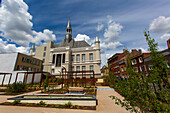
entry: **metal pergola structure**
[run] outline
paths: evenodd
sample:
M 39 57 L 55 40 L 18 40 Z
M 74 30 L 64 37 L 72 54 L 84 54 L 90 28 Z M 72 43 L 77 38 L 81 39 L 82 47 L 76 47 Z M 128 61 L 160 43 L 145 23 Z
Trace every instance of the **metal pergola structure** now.
M 95 78 L 95 74 L 93 70 L 87 70 L 85 71 L 68 71 L 62 72 L 60 75 L 61 80 L 62 78 L 62 88 L 64 83 L 65 86 L 69 86 L 70 83 L 72 87 L 73 85 L 77 86 L 77 84 L 81 85 L 86 87 L 87 82 L 88 83 L 91 83 L 91 85 L 95 85 L 96 80 Z

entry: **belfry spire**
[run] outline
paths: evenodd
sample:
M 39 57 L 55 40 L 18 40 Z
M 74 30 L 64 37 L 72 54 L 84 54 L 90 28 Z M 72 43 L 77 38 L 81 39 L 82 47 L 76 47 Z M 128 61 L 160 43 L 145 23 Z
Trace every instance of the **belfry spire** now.
M 72 39 L 72 30 L 70 20 L 69 18 L 66 30 L 65 39 L 65 41 L 69 43 Z

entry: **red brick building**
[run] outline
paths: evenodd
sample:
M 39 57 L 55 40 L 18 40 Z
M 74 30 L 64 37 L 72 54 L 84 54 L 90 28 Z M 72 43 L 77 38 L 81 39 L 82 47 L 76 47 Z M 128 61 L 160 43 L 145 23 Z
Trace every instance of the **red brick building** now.
M 110 71 L 111 71 L 115 74 L 113 75 L 119 76 L 120 74 L 119 61 L 119 57 L 121 54 L 122 53 L 117 53 L 115 54 L 111 57 L 108 59 L 108 66 L 110 67 Z

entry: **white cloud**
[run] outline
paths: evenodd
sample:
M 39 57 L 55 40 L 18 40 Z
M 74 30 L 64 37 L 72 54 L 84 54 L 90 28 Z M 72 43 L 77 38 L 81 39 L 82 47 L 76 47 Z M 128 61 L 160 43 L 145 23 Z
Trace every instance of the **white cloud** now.
M 55 40 L 55 36 L 52 31 L 50 31 L 46 29 L 42 32 L 37 32 L 32 30 L 33 28 L 33 23 L 31 22 L 32 18 L 32 17 L 28 11 L 28 5 L 22 0 L 5 0 L 4 2 L 3 0 L 0 9 L 0 31 L 2 32 L 0 35 L 8 40 L 10 40 L 15 43 L 21 45 L 25 47 L 28 47 L 30 42 L 32 42 L 41 45 L 41 40 L 47 41 L 51 40 Z
M 110 18 L 112 17 L 108 16 L 109 20 L 108 22 L 108 26 L 105 30 L 104 37 L 105 37 L 105 41 L 108 42 L 113 41 L 118 38 L 121 31 L 123 27 L 123 26 L 119 24 L 121 23 L 117 23 L 113 21 L 114 20 Z
M 14 44 L 8 44 L 7 41 L 2 41 L 4 40 L 0 39 L 0 53 L 13 52 L 19 52 L 23 53 L 28 54 L 28 49 L 30 48 L 21 46 L 20 47 L 16 47 L 16 45 Z
M 144 53 L 149 52 L 147 48 L 140 48 L 143 54 Z
M 154 32 L 161 33 L 165 33 L 170 32 L 170 17 L 167 17 L 167 18 L 164 16 L 159 16 L 158 18 L 154 19 L 150 25 L 150 26 L 149 30 Z
M 90 37 L 85 34 L 77 34 L 76 38 L 73 39 L 76 41 L 80 41 L 84 40 L 89 43 L 91 42 L 91 41 Z
M 112 49 L 112 50 L 119 46 L 124 45 L 122 44 L 121 43 L 117 41 L 118 42 L 112 42 L 105 44 L 107 43 L 102 43 L 100 44 L 101 48 L 101 52 L 103 52 L 107 49 Z
M 54 34 L 52 33 L 54 32 L 47 29 L 43 29 L 45 30 L 42 32 L 37 32 L 36 33 L 35 32 L 36 36 L 33 42 L 39 45 L 43 44 L 41 42 L 41 40 L 47 41 L 54 40 L 56 39 L 56 38 Z
M 103 29 L 104 25 L 102 24 L 98 24 L 97 28 L 96 29 L 97 31 L 101 31 Z
M 164 39 L 170 38 L 170 33 L 166 33 L 159 38 Z

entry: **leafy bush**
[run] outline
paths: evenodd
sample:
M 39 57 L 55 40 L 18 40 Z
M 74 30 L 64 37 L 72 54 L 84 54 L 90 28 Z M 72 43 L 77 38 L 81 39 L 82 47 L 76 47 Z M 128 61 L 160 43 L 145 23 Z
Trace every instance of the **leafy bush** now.
M 46 105 L 45 104 L 45 102 L 41 101 L 38 103 L 42 106 Z
M 44 82 L 43 87 L 44 91 L 46 91 L 46 89 L 48 86 L 48 72 L 46 75 L 46 78 Z
M 115 99 L 115 104 L 120 105 L 128 110 L 132 112 L 142 112 L 150 113 L 148 112 L 157 113 L 166 113 L 170 112 L 169 104 L 170 104 L 169 96 L 170 94 L 170 86 L 168 82 L 167 71 L 163 55 L 161 55 L 157 50 L 157 46 L 159 45 L 153 41 L 155 40 L 150 38 L 149 32 L 145 32 L 146 39 L 149 46 L 149 49 L 151 53 L 151 56 L 153 68 L 148 74 L 148 76 L 145 75 L 141 73 L 136 73 L 133 68 L 129 54 L 127 54 L 127 68 L 128 80 L 121 80 L 116 77 L 113 73 L 109 73 L 110 81 L 112 87 L 125 98 L 126 99 L 122 100 L 114 96 L 110 96 L 114 101 Z M 137 109 L 136 106 L 139 108 L 141 109 Z
M 17 82 L 12 84 L 7 87 L 7 90 L 12 93 L 17 93 L 24 92 L 26 88 L 26 85 L 20 81 L 21 82 Z
M 20 102 L 20 100 L 15 100 L 11 103 L 14 105 L 21 103 Z
M 73 103 L 69 102 L 64 105 L 66 108 L 69 108 L 73 105 L 71 104 Z

